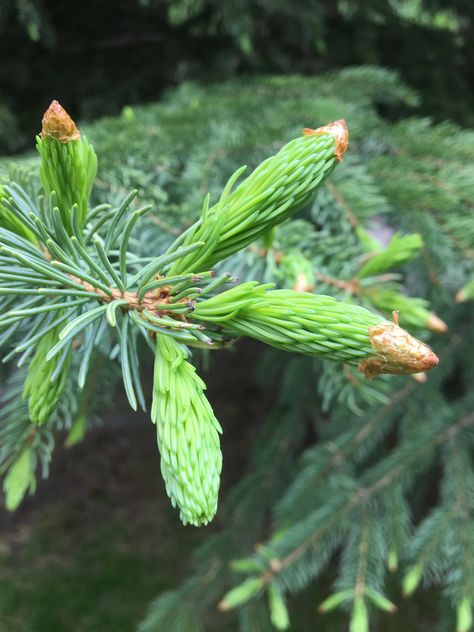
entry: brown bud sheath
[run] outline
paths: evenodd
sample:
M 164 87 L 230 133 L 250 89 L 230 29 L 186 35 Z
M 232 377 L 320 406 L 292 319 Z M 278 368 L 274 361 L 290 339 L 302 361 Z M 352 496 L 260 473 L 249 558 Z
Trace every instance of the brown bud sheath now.
M 42 130 L 40 134 L 41 138 L 45 136 L 49 136 L 62 143 L 66 143 L 70 141 L 80 139 L 80 133 L 74 122 L 57 100 L 53 100 L 44 115 L 42 121 Z
M 369 380 L 381 374 L 393 374 L 404 375 L 422 372 L 432 369 L 439 363 L 439 359 L 429 347 L 412 336 L 398 325 L 398 312 L 393 312 L 394 322 L 390 323 L 384 322 L 368 328 L 369 336 L 375 355 L 361 361 L 358 368 Z
M 303 131 L 303 135 L 329 134 L 333 136 L 335 141 L 335 155 L 338 160 L 341 161 L 346 150 L 347 149 L 349 136 L 347 125 L 344 119 L 339 120 L 318 128 L 314 130 L 306 127 Z

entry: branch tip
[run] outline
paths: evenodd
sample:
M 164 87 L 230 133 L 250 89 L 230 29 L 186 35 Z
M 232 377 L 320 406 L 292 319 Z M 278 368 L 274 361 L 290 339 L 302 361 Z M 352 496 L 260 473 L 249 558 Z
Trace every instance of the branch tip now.
M 335 145 L 335 155 L 338 160 L 341 161 L 347 148 L 349 136 L 347 125 L 344 119 L 341 119 L 320 127 L 316 129 L 304 128 L 303 133 L 306 136 L 324 134 L 329 134 L 334 137 Z
M 49 136 L 60 142 L 65 143 L 74 140 L 80 140 L 80 133 L 75 123 L 66 111 L 57 100 L 53 100 L 43 116 L 42 123 L 42 130 L 40 134 L 41 138 Z

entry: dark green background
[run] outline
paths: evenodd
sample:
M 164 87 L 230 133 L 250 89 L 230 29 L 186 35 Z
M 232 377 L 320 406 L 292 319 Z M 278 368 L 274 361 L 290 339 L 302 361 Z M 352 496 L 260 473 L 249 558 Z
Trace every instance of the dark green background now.
M 352 0 L 348 2 L 333 0 L 181 0 L 114 0 L 73 2 L 50 0 L 0 0 L 0 152 L 9 153 L 29 147 L 29 139 L 39 128 L 38 119 L 53 97 L 60 100 L 75 118 L 89 119 L 105 114 L 119 113 L 124 105 L 153 101 L 168 88 L 186 79 L 213 81 L 249 73 L 311 73 L 349 65 L 372 64 L 397 69 L 407 83 L 421 92 L 423 97 L 422 112 L 440 119 L 450 117 L 464 124 L 472 124 L 474 68 L 474 4 L 470 0 L 389 2 L 385 0 Z

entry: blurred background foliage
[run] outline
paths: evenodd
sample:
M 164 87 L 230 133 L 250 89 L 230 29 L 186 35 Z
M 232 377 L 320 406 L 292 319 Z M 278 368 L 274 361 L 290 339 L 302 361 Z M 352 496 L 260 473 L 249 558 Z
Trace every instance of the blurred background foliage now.
M 376 64 L 397 70 L 407 84 L 417 89 L 422 96 L 422 114 L 429 114 L 439 119 L 453 118 L 464 124 L 472 124 L 473 98 L 470 87 L 473 83 L 474 53 L 471 45 L 474 33 L 474 4 L 468 0 L 383 0 L 300 0 L 296 3 L 279 0 L 124 0 L 97 2 L 58 3 L 53 0 L 0 0 L 0 152 L 10 153 L 26 148 L 33 133 L 38 132 L 38 113 L 46 108 L 53 96 L 61 100 L 74 118 L 89 119 L 102 115 L 118 113 L 123 106 L 155 100 L 168 87 L 190 79 L 207 82 L 235 76 L 266 72 L 308 74 L 346 65 Z
M 299 548 L 319 518 L 307 508 L 321 506 L 360 482 L 363 472 L 375 476 L 393 464 L 402 471 L 396 485 L 346 517 L 356 527 L 366 516 L 380 546 L 369 560 L 369 580 L 384 586 L 401 611 L 393 618 L 375 611 L 371 619 L 374 632 L 454 630 L 452 605 L 460 602 L 465 577 L 474 578 L 473 508 L 468 504 L 464 523 L 452 516 L 450 500 L 471 480 L 471 464 L 464 447 L 474 445 L 472 430 L 458 442 L 454 433 L 438 452 L 439 437 L 472 407 L 473 354 L 470 304 L 455 305 L 454 296 L 472 279 L 474 238 L 472 220 L 474 142 L 471 130 L 474 95 L 472 90 L 474 6 L 469 0 L 399 2 L 306 0 L 290 3 L 279 0 L 164 0 L 68 3 L 0 0 L 0 146 L 4 155 L 31 149 L 41 113 L 52 98 L 59 98 L 75 117 L 97 122 L 82 126 L 100 156 L 94 202 L 117 203 L 132 187 L 140 189 L 140 202 L 153 202 L 155 212 L 141 238 L 145 249 L 158 251 L 195 218 L 208 190 L 214 201 L 231 172 L 245 162 L 250 168 L 308 126 L 343 117 L 350 121 L 351 145 L 346 157 L 311 208 L 228 265 L 238 276 L 292 285 L 302 271 L 317 290 L 362 303 L 387 315 L 398 306 L 417 335 L 427 340 L 427 318 L 433 309 L 450 325 L 449 333 L 428 339 L 444 361 L 425 385 L 405 377 L 365 382 L 356 373 L 318 361 L 270 351 L 261 358 L 256 380 L 253 371 L 263 348 L 241 343 L 238 353 L 200 359 L 203 366 L 215 363 L 208 380 L 217 415 L 225 425 L 222 506 L 215 523 L 206 531 L 182 530 L 162 494 L 153 434 L 146 417 L 133 421 L 120 398 L 112 409 L 113 374 L 93 413 L 107 422 L 68 453 L 59 448 L 50 482 L 1 526 L 0 632 L 63 632 L 75 621 L 77 630 L 130 630 L 143 620 L 142 630 L 271 630 L 266 605 L 254 601 L 238 615 L 216 612 L 216 603 L 240 578 L 228 563 L 257 549 L 285 546 Z M 336 587 L 351 585 L 360 533 L 345 542 L 339 565 L 322 572 L 318 550 L 309 549 L 287 582 L 297 592 L 314 577 L 320 578 L 289 599 L 293 630 L 339 632 L 347 627 L 347 614 L 317 615 L 317 605 Z M 386 246 L 395 231 L 420 234 L 424 245 L 421 256 L 394 274 L 354 294 L 348 283 L 369 273 L 363 245 L 373 248 L 373 234 Z M 442 548 L 437 542 L 424 582 L 435 587 L 406 602 L 399 593 L 402 576 L 431 543 L 429 519 L 451 520 Z M 12 173 L 27 182 L 37 167 L 37 158 L 0 159 L 0 180 Z M 386 579 L 386 533 L 394 537 L 401 570 Z M 409 470 L 410 449 L 430 444 L 425 462 Z M 151 598 L 176 586 L 178 592 L 166 593 L 147 611 Z M 407 243 L 407 261 L 422 244 Z M 322 476 L 309 470 L 313 463 L 324 463 Z M 181 620 L 176 620 L 177 604 L 184 604 Z M 341 542 L 325 542 L 329 551 Z M 443 574 L 444 588 L 435 585 Z
M 142 631 L 241 630 L 252 632 L 270 629 L 265 600 L 253 601 L 239 613 L 219 613 L 215 607 L 223 592 L 240 580 L 230 562 L 257 551 L 303 551 L 283 580 L 290 591 L 291 629 L 308 632 L 321 623 L 328 632 L 345 629 L 348 615 L 333 613 L 321 619 L 316 609 L 331 589 L 350 586 L 358 559 L 358 529 L 345 544 L 339 567 L 323 571 L 329 552 L 342 543 L 338 531 L 314 549 L 308 536 L 317 530 L 322 515 L 316 511 L 364 482 L 395 467 L 397 485 L 345 514 L 345 525 L 368 519 L 375 549 L 370 548 L 368 584 L 384 590 L 401 608 L 395 619 L 376 611 L 371 618 L 374 630 L 448 630 L 453 630 L 452 600 L 460 600 L 466 577 L 474 577 L 472 542 L 458 542 L 473 526 L 470 509 L 462 530 L 451 508 L 452 493 L 439 498 L 436 490 L 451 480 L 448 464 L 460 463 L 458 482 L 470 478 L 470 460 L 460 460 L 457 441 L 440 453 L 437 444 L 451 426 L 455 438 L 458 418 L 472 408 L 472 333 L 466 325 L 471 305 L 456 305 L 454 297 L 473 275 L 472 209 L 474 149 L 473 133 L 450 122 L 436 123 L 416 115 L 398 120 L 397 111 L 418 112 L 420 97 L 393 72 L 369 65 L 311 76 L 258 76 L 203 85 L 191 81 L 169 90 L 158 104 L 125 107 L 119 115 L 82 127 L 100 156 L 94 201 L 116 203 L 133 187 L 140 189 L 140 203 L 153 203 L 154 212 L 139 239 L 144 252 L 160 252 L 179 230 L 193 221 L 208 190 L 215 201 L 229 175 L 244 162 L 251 168 L 307 126 L 342 117 L 350 121 L 351 143 L 346 156 L 311 207 L 224 265 L 242 279 L 253 278 L 292 286 L 301 272 L 319 291 L 364 304 L 387 315 L 397 306 L 416 335 L 427 340 L 430 310 L 435 310 L 449 324 L 450 332 L 428 338 L 443 361 L 426 383 L 390 376 L 369 383 L 351 369 L 241 343 L 237 352 L 201 358 L 215 408 L 224 425 L 223 445 L 225 465 L 220 510 L 211 529 L 188 536 L 162 501 L 153 436 L 118 405 L 111 406 L 114 375 L 102 394 L 94 390 L 94 417 L 109 422 L 66 455 L 61 449 L 51 476 L 68 482 L 39 485 L 40 494 L 9 518 L 3 569 L 5 587 L 0 607 L 9 628 L 64 631 L 73 618 L 83 630 L 110 629 L 118 611 L 125 630 L 143 620 Z M 450 523 L 442 553 L 432 545 L 425 581 L 438 585 L 440 558 L 449 566 L 444 586 L 404 604 L 399 587 L 404 573 L 425 551 L 415 545 L 423 536 L 430 546 L 431 511 Z M 37 157 L 0 160 L 0 179 L 10 174 L 27 183 L 38 167 Z M 396 255 L 386 276 L 375 254 L 393 243 Z M 386 554 L 391 545 L 401 569 L 394 578 L 387 577 Z M 46 568 L 50 583 L 38 592 Z M 471 446 L 474 434 L 468 430 L 462 441 Z M 47 462 L 54 442 L 45 440 Z M 161 593 L 145 617 L 150 598 Z M 417 463 L 421 444 L 427 459 Z M 96 579 L 92 581 L 84 555 Z

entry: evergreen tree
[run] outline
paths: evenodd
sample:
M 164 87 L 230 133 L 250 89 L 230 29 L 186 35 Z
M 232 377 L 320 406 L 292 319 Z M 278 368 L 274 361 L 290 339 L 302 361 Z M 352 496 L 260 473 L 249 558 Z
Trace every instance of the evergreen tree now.
M 356 64 L 375 64 L 397 70 L 407 82 L 421 92 L 423 113 L 443 119 L 447 116 L 468 125 L 473 123 L 473 70 L 474 4 L 465 0 L 393 0 L 384 2 L 361 0 L 257 0 L 110 0 L 77 2 L 66 11 L 61 3 L 44 0 L 0 0 L 0 57 L 4 62 L 0 67 L 0 155 L 28 149 L 30 136 L 38 130 L 38 108 L 45 107 L 53 94 L 66 104 L 74 115 L 89 118 L 118 113 L 123 106 L 151 101 L 162 96 L 163 91 L 185 80 L 221 81 L 230 76 L 260 73 L 313 73 Z
M 373 68 L 358 68 L 312 79 L 275 77 L 206 88 L 185 84 L 161 105 L 125 111 L 120 119 L 105 120 L 87 130 L 99 157 L 99 178 L 89 198 L 95 174 L 95 151 L 64 112 L 55 105 L 48 111 L 38 143 L 41 167 L 38 179 L 36 160 L 4 166 L 0 213 L 0 293 L 2 304 L 0 340 L 5 361 L 0 457 L 7 507 L 14 509 L 35 485 L 39 462 L 45 474 L 56 434 L 66 427 L 71 443 L 81 438 L 120 374 L 131 407 L 146 406 L 139 365 L 155 355 L 152 413 L 167 491 L 185 524 L 203 525 L 216 517 L 220 525 L 197 554 L 195 570 L 176 591 L 158 596 L 140 630 L 203 630 L 209 607 L 235 612 L 242 630 L 288 629 L 291 619 L 286 597 L 304 589 L 331 564 L 338 564 L 338 575 L 319 611 L 346 610 L 352 632 L 367 631 L 376 610 L 395 612 L 397 597 L 386 585 L 387 571 L 397 571 L 406 596 L 423 584 L 438 583 L 446 595 L 444 629 L 469 631 L 474 587 L 472 446 L 474 419 L 472 395 L 472 331 L 467 322 L 472 294 L 474 227 L 472 208 L 474 136 L 450 124 L 434 125 L 425 119 L 408 119 L 390 125 L 377 114 L 376 103 L 413 102 L 415 96 L 390 74 Z M 191 362 L 191 355 L 227 348 L 236 337 L 253 337 L 270 347 L 262 354 L 261 379 L 280 385 L 281 394 L 257 434 L 246 473 L 227 497 L 218 503 L 221 428 L 204 393 L 205 386 Z M 246 178 L 240 166 L 245 159 L 253 166 Z M 346 153 L 346 129 L 340 119 L 347 120 L 351 142 Z M 316 439 L 308 443 L 308 426 Z

